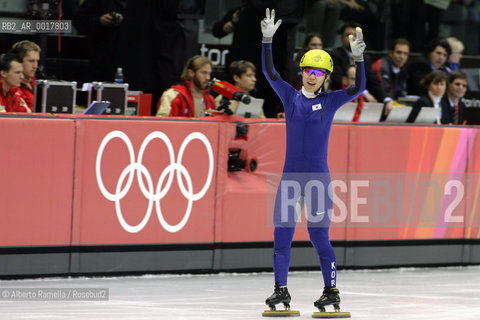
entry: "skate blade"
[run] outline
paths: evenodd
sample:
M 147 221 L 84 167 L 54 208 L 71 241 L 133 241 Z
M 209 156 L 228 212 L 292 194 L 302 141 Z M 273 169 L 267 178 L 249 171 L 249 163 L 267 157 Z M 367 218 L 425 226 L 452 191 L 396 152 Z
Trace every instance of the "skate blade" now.
M 297 310 L 265 310 L 262 314 L 262 316 L 267 317 L 291 317 L 300 316 L 300 312 Z
M 350 312 L 313 312 L 312 317 L 313 318 L 350 318 L 351 316 Z

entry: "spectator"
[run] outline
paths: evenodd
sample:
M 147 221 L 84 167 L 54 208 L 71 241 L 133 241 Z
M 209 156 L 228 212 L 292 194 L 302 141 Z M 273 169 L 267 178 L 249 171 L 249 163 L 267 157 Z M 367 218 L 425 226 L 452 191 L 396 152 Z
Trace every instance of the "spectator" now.
M 255 91 L 255 86 L 257 81 L 256 74 L 256 66 L 251 62 L 244 60 L 234 61 L 230 64 L 229 69 L 229 76 L 233 84 L 237 87 L 243 90 L 247 95 L 251 95 L 252 92 Z M 238 107 L 239 102 L 234 100 L 229 100 L 228 104 L 228 108 L 235 114 Z M 217 105 L 221 104 L 222 97 L 224 96 L 220 95 L 216 98 Z M 262 110 L 260 117 L 265 118 Z
M 408 39 L 411 44 L 411 52 L 420 52 L 425 50 L 425 44 L 439 36 L 440 13 L 446 8 L 439 8 L 438 6 L 448 1 L 429 1 L 407 0 L 390 0 L 388 1 L 379 1 L 385 3 L 390 2 L 390 17 L 393 39 L 401 37 Z
M 206 110 L 215 108 L 215 102 L 213 97 L 206 89 L 211 77 L 212 67 L 212 63 L 207 57 L 201 56 L 194 56 L 187 60 L 180 78 L 185 82 L 180 84 L 174 85 L 165 91 L 162 95 L 157 106 L 157 116 L 173 116 L 196 117 L 205 116 Z
M 302 75 L 303 71 L 299 66 L 300 60 L 307 51 L 314 49 L 323 49 L 323 44 L 322 37 L 319 33 L 311 32 L 306 35 L 303 45 L 301 49 L 297 54 L 294 62 L 293 69 L 294 70 L 293 75 L 292 85 L 297 89 L 301 89 L 302 83 Z
M 261 36 L 258 32 L 258 27 L 264 16 L 266 8 L 272 5 L 272 1 L 262 0 L 246 0 L 242 9 L 238 15 L 238 22 L 235 24 L 232 43 L 229 53 L 226 58 L 228 66 L 233 61 L 246 60 L 250 61 L 257 66 L 261 64 L 261 52 L 260 47 L 253 47 L 250 45 L 261 41 Z M 277 66 L 277 70 L 283 79 L 292 79 L 291 70 L 291 62 L 295 49 L 295 40 L 299 23 L 303 17 L 303 11 L 304 7 L 302 1 L 277 1 L 273 7 L 282 17 L 284 21 L 279 29 L 277 33 L 277 40 L 273 45 L 273 49 L 276 53 L 274 59 Z M 263 111 L 266 117 L 275 118 L 283 114 L 283 107 L 281 102 L 264 77 L 258 77 L 256 86 L 257 88 L 256 97 L 264 99 Z
M 406 64 L 410 50 L 410 44 L 408 40 L 403 38 L 399 38 L 394 40 L 388 53 L 388 55 L 376 61 L 372 66 L 375 73 L 380 81 L 381 85 L 386 93 L 388 93 L 394 100 L 407 95 L 407 82 L 408 74 L 406 68 Z
M 355 99 L 350 102 L 357 103 L 357 108 L 352 122 L 358 122 L 363 106 L 364 102 L 369 102 L 376 101 L 374 97 L 366 90 Z M 346 70 L 344 75 L 342 78 L 342 87 L 347 88 L 355 84 L 356 74 L 356 69 L 355 65 L 350 65 Z
M 434 39 L 427 46 L 423 56 L 409 62 L 407 69 L 409 75 L 409 79 L 407 82 L 407 90 L 410 95 L 421 95 L 420 81 L 429 73 L 434 70 L 441 70 L 447 73 L 451 71 L 446 65 L 447 60 L 451 53 L 451 49 L 450 46 L 446 40 Z
M 77 10 L 73 19 L 73 24 L 79 33 L 87 36 L 88 44 L 87 49 L 89 55 L 92 80 L 99 81 L 113 81 L 118 61 L 118 55 L 121 51 L 119 46 L 120 28 L 123 22 L 124 13 L 126 5 L 126 0 L 84 0 Z
M 324 45 L 326 47 L 333 47 L 335 39 L 335 32 L 332 30 L 337 30 L 339 24 L 342 5 L 350 6 L 358 8 L 362 7 L 353 0 L 307 0 L 305 13 L 306 29 L 306 33 L 317 33 L 323 35 Z M 318 49 L 324 49 L 323 48 L 316 48 Z
M 453 71 L 454 70 L 459 70 L 460 66 L 460 61 L 463 55 L 464 45 L 461 41 L 454 37 L 450 37 L 446 39 L 451 48 L 451 53 L 449 57 L 446 65 Z
M 355 38 L 356 34 L 356 28 L 361 26 L 357 23 L 353 21 L 344 24 L 340 30 L 342 45 L 330 52 L 334 63 L 334 70 L 331 77 L 331 87 L 334 91 L 342 88 L 342 77 L 345 73 L 345 69 L 349 67 L 353 62 L 353 60 L 348 36 L 351 35 Z M 393 99 L 386 94 L 372 68 L 371 60 L 368 54 L 364 54 L 364 59 L 366 78 L 366 85 L 368 92 L 377 100 L 370 102 L 375 102 L 379 101 L 384 103 L 385 107 L 385 114 L 388 114 L 393 107 Z
M 33 112 L 31 110 L 21 96 L 19 88 L 23 79 L 23 68 L 21 59 L 12 53 L 8 53 L 0 55 L 0 112 Z
M 388 14 L 390 3 L 389 1 L 347 0 L 349 1 L 341 1 L 343 5 L 341 10 L 340 19 L 344 21 L 355 21 L 360 24 L 361 24 L 363 29 L 370 36 L 364 40 L 370 49 L 379 51 L 385 49 L 385 33 L 386 17 Z
M 11 50 L 13 54 L 17 55 L 21 59 L 23 68 L 23 79 L 19 88 L 19 91 L 23 99 L 27 104 L 30 110 L 34 111 L 34 98 L 35 76 L 40 58 L 40 54 L 41 50 L 39 46 L 35 43 L 28 40 L 24 40 L 18 42 L 13 45 Z
M 163 92 L 173 85 L 182 81 L 179 77 L 187 60 L 198 53 L 199 20 L 202 18 L 205 1 L 197 0 L 179 1 L 139 0 L 127 0 L 127 5 L 125 9 L 125 20 L 121 27 L 121 47 L 125 48 L 121 57 L 123 62 L 125 78 L 129 85 L 129 90 L 139 90 L 152 93 L 152 102 L 151 115 L 157 115 L 157 103 Z
M 448 79 L 447 92 L 444 96 L 442 100 L 442 111 L 441 124 L 466 124 L 465 117 L 465 104 L 462 100 L 467 90 L 467 75 L 463 72 L 458 70 L 454 70 L 448 75 Z
M 222 19 L 216 22 L 213 27 L 212 32 L 213 35 L 218 38 L 222 38 L 235 30 L 235 26 L 239 21 L 241 15 L 244 9 L 243 5 L 242 7 L 238 7 L 228 11 Z
M 439 70 L 435 70 L 427 74 L 424 79 L 421 80 L 420 84 L 424 92 L 417 101 L 413 104 L 413 108 L 406 122 L 414 122 L 420 111 L 422 107 L 428 107 L 439 108 L 443 109 L 442 103 L 442 99 L 446 91 L 447 81 L 447 74 L 443 71 Z M 435 122 L 440 124 L 441 117 L 440 115 Z

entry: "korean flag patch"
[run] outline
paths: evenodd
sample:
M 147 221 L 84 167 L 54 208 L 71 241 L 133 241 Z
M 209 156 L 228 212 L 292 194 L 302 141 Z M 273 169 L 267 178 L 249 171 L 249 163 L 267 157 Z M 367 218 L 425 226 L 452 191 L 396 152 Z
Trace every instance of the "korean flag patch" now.
M 319 110 L 323 109 L 322 108 L 321 104 L 315 104 L 317 105 L 312 105 L 312 110 L 314 111 Z

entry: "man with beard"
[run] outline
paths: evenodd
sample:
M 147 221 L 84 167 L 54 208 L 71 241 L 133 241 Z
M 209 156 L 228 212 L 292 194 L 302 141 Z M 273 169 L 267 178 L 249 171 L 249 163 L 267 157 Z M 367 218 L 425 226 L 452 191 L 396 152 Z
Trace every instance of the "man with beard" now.
M 195 117 L 205 116 L 206 110 L 215 109 L 215 102 L 213 97 L 206 89 L 211 78 L 212 64 L 208 58 L 203 56 L 194 56 L 187 60 L 181 75 L 181 79 L 185 82 L 178 84 L 172 86 L 163 93 L 157 105 L 157 116 L 172 116 Z

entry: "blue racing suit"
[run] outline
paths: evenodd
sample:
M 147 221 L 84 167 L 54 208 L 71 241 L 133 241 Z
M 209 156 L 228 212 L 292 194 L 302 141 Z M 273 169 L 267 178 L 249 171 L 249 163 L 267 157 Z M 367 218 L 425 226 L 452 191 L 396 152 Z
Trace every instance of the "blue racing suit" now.
M 327 157 L 328 143 L 331 126 L 335 112 L 344 104 L 358 97 L 365 89 L 365 71 L 363 62 L 356 62 L 356 80 L 354 85 L 345 89 L 327 93 L 320 93 L 309 98 L 301 90 L 297 90 L 282 79 L 274 68 L 271 43 L 262 43 L 262 70 L 273 89 L 282 101 L 285 110 L 286 128 L 286 151 L 284 167 L 281 181 L 276 194 L 274 213 L 274 243 L 273 266 L 275 277 L 275 284 L 282 286 L 287 285 L 287 276 L 290 263 L 290 251 L 296 223 L 295 212 L 295 203 L 305 201 L 307 209 L 307 225 L 310 239 L 319 257 L 325 287 L 336 287 L 336 260 L 334 251 L 329 240 L 329 230 L 331 214 L 333 206 Z

